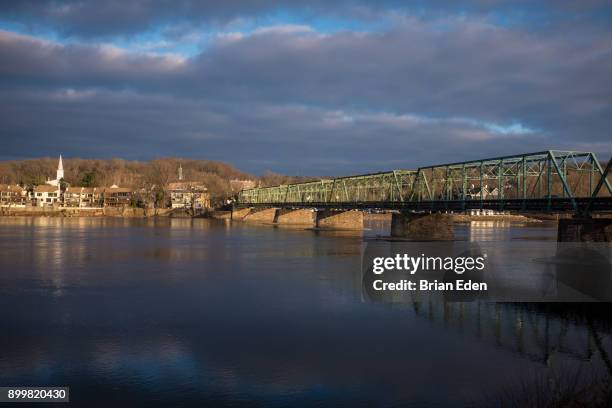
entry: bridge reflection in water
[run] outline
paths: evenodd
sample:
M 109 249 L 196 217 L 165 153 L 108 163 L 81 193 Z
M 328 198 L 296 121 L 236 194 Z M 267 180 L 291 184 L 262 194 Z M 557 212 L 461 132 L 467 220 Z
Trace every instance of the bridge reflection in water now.
M 418 316 L 442 325 L 446 328 L 469 334 L 502 348 L 522 355 L 531 360 L 550 365 L 555 356 L 566 357 L 582 361 L 590 361 L 597 352 L 611 375 L 612 369 L 608 352 L 610 348 L 609 337 L 612 332 L 609 322 L 591 320 L 579 313 L 585 310 L 581 304 L 573 310 L 572 304 L 554 307 L 545 304 L 535 305 L 505 303 L 471 302 L 447 302 L 430 300 L 411 304 L 414 312 Z
M 609 313 L 610 307 L 608 302 L 590 303 L 546 303 L 547 295 L 533 301 L 542 303 L 519 302 L 524 297 L 536 299 L 539 291 L 537 283 L 525 279 L 533 274 L 539 276 L 545 271 L 551 271 L 550 281 L 546 281 L 544 286 L 549 290 L 551 285 L 558 286 L 553 292 L 560 290 L 566 265 L 553 263 L 541 270 L 534 266 L 532 258 L 539 253 L 543 257 L 549 245 L 545 242 L 507 242 L 503 244 L 513 249 L 506 252 L 523 254 L 528 260 L 518 268 L 526 271 L 526 275 L 516 272 L 510 293 L 515 295 L 507 297 L 516 301 L 492 301 L 501 299 L 490 292 L 481 297 L 438 291 L 372 290 L 373 279 L 381 279 L 385 282 L 398 282 L 402 279 L 408 279 L 418 284 L 419 279 L 400 271 L 386 271 L 381 275 L 371 275 L 369 256 L 390 256 L 401 253 L 422 253 L 414 248 L 426 248 L 422 251 L 429 256 L 428 250 L 440 244 L 434 242 L 428 247 L 422 244 L 399 247 L 394 242 L 389 246 L 396 249 L 384 252 L 385 242 L 374 241 L 364 253 L 363 274 L 361 284 L 361 298 L 363 302 L 385 304 L 395 309 L 401 309 L 421 319 L 425 319 L 448 330 L 475 337 L 487 343 L 522 356 L 529 360 L 551 366 L 561 361 L 573 360 L 580 363 L 597 364 L 608 375 L 612 375 L 612 365 L 609 354 L 612 349 L 612 318 Z M 487 279 L 477 277 L 475 281 L 489 282 L 489 289 L 495 289 L 493 276 L 495 271 L 490 270 Z M 483 242 L 482 246 L 486 253 L 493 254 L 494 244 L 487 245 Z M 602 270 L 609 279 L 610 265 L 607 260 Z M 446 281 L 446 276 L 436 276 L 439 282 Z M 590 272 L 600 271 L 596 266 L 592 266 Z M 558 243 L 552 242 L 550 248 L 558 247 Z M 520 287 L 526 287 L 529 291 L 521 292 Z M 574 266 L 570 265 L 574 276 L 576 271 Z M 527 247 L 532 247 L 533 253 L 528 251 Z M 507 275 L 504 270 L 500 272 L 503 276 Z M 507 258 L 512 255 L 501 253 Z M 452 253 L 445 249 L 443 253 Z

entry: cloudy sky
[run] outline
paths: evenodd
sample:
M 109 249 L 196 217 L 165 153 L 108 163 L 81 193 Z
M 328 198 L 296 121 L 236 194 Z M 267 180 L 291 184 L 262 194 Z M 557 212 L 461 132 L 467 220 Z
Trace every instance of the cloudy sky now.
M 0 1 L 0 159 L 15 159 L 62 154 L 67 157 L 145 159 L 168 156 L 223 160 L 258 175 L 266 170 L 298 175 L 350 174 L 549 149 L 594 150 L 602 160 L 612 155 L 612 3 L 598 0 L 555 1 L 505 0 L 439 1 L 328 1 L 148 0 Z

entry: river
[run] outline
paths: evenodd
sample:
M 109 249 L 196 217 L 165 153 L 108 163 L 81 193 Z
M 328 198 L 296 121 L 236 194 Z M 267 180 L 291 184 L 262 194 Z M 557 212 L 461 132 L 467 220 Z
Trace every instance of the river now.
M 541 381 L 560 381 L 577 376 L 607 377 L 609 370 L 606 352 L 612 351 L 606 304 L 557 306 L 485 303 L 415 305 L 369 302 L 363 298 L 359 276 L 362 250 L 370 238 L 383 233 L 388 226 L 372 223 L 366 232 L 322 232 L 202 219 L 44 218 L 2 218 L 0 225 L 0 385 L 70 386 L 70 401 L 80 406 L 110 406 L 118 403 L 148 406 L 422 406 L 495 405 L 505 393 L 521 399 L 526 387 Z M 556 229 L 552 224 L 517 225 L 482 222 L 457 227 L 457 235 L 471 240 L 554 240 Z

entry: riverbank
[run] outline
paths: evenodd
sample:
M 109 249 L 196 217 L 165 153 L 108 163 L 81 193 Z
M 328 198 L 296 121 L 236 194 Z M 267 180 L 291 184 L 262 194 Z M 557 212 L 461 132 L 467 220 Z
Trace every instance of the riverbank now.
M 172 209 L 149 209 L 129 207 L 82 208 L 52 208 L 30 207 L 22 207 L 20 208 L 0 208 L 0 216 L 15 216 L 38 217 L 112 217 L 135 218 L 142 218 L 156 216 L 172 216 Z
M 141 218 L 160 216 L 161 217 L 200 218 L 231 219 L 231 211 L 214 210 L 195 216 L 191 215 L 189 211 L 182 209 L 163 209 L 157 208 L 151 209 L 127 207 L 83 208 L 52 208 L 30 207 L 0 207 L 0 216 L 58 217 L 108 217 Z M 557 221 L 562 218 L 571 218 L 572 214 L 534 214 L 525 215 L 511 214 L 485 215 L 451 214 L 453 222 L 462 223 L 481 221 L 526 223 L 540 223 L 544 221 Z M 364 221 L 385 222 L 391 222 L 392 213 L 364 213 Z

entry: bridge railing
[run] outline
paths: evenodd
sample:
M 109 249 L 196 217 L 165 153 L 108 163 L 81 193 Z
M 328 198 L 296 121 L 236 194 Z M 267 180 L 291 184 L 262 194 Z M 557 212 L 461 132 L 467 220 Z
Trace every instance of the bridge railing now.
M 394 171 L 330 179 L 325 179 L 317 181 L 243 190 L 239 194 L 239 202 L 256 204 L 261 203 L 331 203 L 388 201 L 393 202 L 401 202 L 409 195 L 413 186 L 416 171 L 408 170 L 394 170 Z
M 554 200 L 562 199 L 570 203 L 574 210 L 578 210 L 577 198 L 591 197 L 600 179 L 602 185 L 595 195 L 612 195 L 612 189 L 595 155 L 590 152 L 552 151 L 539 152 L 422 167 L 415 170 L 399 170 L 316 181 L 243 190 L 239 193 L 238 204 L 303 205 L 373 203 L 471 202 L 475 200 L 483 202 L 498 201 L 502 202 L 521 200 L 526 203 L 530 200 L 547 200 L 549 209 Z

